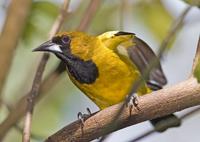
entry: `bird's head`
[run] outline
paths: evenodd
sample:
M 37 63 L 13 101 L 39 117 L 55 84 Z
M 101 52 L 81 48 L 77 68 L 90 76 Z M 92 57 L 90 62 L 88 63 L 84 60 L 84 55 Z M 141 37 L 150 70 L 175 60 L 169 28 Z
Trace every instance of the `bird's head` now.
M 67 62 L 75 56 L 83 60 L 88 60 L 90 59 L 89 55 L 91 49 L 92 50 L 95 39 L 95 37 L 87 35 L 83 33 L 79 32 L 61 32 L 63 33 L 59 33 L 53 37 L 53 38 L 48 41 L 45 42 L 38 47 L 33 50 L 34 51 L 38 51 L 49 52 L 54 53 L 57 57 L 61 59 L 62 61 Z
M 77 32 L 63 32 L 65 33 L 60 33 L 54 36 L 53 38 L 46 42 L 42 44 L 37 48 L 32 51 L 40 51 L 49 52 L 53 53 L 67 65 L 68 70 L 73 78 L 80 83 L 85 83 L 89 84 L 94 82 L 97 78 L 99 73 L 96 65 L 93 61 L 91 57 L 93 56 L 93 51 L 95 47 L 96 42 L 96 38 L 92 36 L 87 35 L 83 33 Z

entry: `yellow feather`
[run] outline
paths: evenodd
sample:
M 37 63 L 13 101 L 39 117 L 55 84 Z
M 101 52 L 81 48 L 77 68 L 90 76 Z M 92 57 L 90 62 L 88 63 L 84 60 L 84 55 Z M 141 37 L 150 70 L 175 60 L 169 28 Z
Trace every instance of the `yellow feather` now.
M 103 109 L 107 107 L 123 101 L 137 79 L 141 77 L 140 73 L 134 64 L 130 60 L 128 57 L 122 54 L 118 53 L 117 48 L 120 44 L 120 46 L 134 44 L 129 41 L 134 36 L 126 36 L 112 37 L 115 32 L 111 33 L 107 33 L 98 37 L 91 36 L 81 33 L 75 33 L 67 34 L 72 37 L 71 46 L 71 50 L 72 54 L 77 56 L 84 60 L 88 60 L 91 59 L 96 65 L 99 71 L 99 75 L 95 82 L 91 84 L 82 84 L 77 81 L 71 76 L 70 77 L 73 82 L 95 103 L 99 106 L 100 109 Z M 144 82 L 140 88 L 139 88 L 137 93 L 140 95 L 144 94 L 150 91 Z M 125 52 L 126 49 L 121 49 Z

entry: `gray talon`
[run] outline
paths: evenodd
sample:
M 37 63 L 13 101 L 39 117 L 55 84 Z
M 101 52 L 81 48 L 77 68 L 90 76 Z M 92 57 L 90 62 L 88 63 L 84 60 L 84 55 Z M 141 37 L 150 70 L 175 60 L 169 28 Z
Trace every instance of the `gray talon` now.
M 89 114 L 84 114 L 80 112 L 78 112 L 77 116 L 79 121 L 81 122 L 81 125 L 83 128 L 85 120 L 92 115 L 92 114 L 89 108 L 86 108 L 86 109 L 88 113 Z

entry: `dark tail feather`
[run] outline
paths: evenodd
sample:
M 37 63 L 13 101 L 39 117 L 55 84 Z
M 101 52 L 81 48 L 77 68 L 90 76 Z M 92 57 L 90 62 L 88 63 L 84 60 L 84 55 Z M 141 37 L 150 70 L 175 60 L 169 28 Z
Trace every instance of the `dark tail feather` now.
M 172 114 L 162 117 L 154 119 L 150 121 L 151 123 L 154 127 L 154 129 L 158 132 L 163 132 L 169 128 L 177 127 L 181 125 L 181 121 L 176 115 Z M 162 86 L 153 82 L 149 81 L 147 81 L 147 84 L 150 89 L 154 91 L 161 89 L 162 89 Z
M 151 90 L 156 91 L 162 89 L 162 86 L 161 85 L 156 83 L 157 82 L 153 82 L 149 80 L 145 82 L 147 83 L 147 85 Z
M 154 119 L 150 121 L 152 125 L 153 125 L 155 130 L 158 132 L 163 132 L 169 128 L 177 127 L 181 125 L 181 121 L 178 117 L 173 114 L 172 114 L 159 118 Z

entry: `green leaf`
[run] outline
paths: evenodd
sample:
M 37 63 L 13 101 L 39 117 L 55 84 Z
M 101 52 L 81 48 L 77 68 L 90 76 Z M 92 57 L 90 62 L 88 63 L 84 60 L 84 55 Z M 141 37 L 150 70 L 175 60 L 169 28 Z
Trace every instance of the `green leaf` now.
M 168 31 L 172 21 L 172 17 L 169 13 L 164 7 L 160 0 L 154 0 L 150 2 L 148 1 L 142 1 L 137 5 L 138 6 L 133 8 L 133 12 L 134 12 L 140 17 L 138 17 L 148 28 L 155 36 L 157 38 L 161 41 L 166 35 Z
M 200 84 L 200 60 L 198 60 L 198 62 L 196 66 L 193 74 L 197 79 L 197 80 Z

